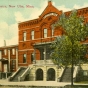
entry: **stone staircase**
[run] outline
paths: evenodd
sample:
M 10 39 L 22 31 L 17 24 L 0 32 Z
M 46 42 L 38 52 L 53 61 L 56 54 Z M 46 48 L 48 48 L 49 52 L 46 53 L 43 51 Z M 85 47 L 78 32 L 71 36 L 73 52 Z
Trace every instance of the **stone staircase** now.
M 62 76 L 60 81 L 63 82 L 71 82 L 71 67 L 66 67 Z
M 19 77 L 23 74 L 26 69 L 27 68 L 22 68 L 18 71 L 20 72 L 16 72 L 18 73 L 11 79 L 13 80 L 9 80 L 15 82 L 19 81 Z

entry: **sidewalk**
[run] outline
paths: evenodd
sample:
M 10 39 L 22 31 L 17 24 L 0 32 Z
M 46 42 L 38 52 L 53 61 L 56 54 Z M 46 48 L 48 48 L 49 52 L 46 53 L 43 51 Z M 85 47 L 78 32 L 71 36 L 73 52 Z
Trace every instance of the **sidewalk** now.
M 14 85 L 25 86 L 23 85 L 28 86 L 61 86 L 62 87 L 66 85 L 70 85 L 72 84 L 68 82 L 66 83 L 67 82 L 63 82 L 51 81 L 31 81 L 17 82 L 9 82 L 9 81 L 5 79 L 6 80 L 3 79 L 1 80 L 0 81 L 0 85 Z M 81 85 L 76 83 L 75 83 L 73 84 L 76 85 Z M 82 85 L 88 85 L 86 84 L 81 84 Z
M 20 85 L 18 86 L 22 85 L 33 86 L 61 86 L 70 85 L 70 83 L 66 83 L 53 81 L 31 81 L 17 82 L 8 82 L 8 80 L 0 80 L 0 85 Z

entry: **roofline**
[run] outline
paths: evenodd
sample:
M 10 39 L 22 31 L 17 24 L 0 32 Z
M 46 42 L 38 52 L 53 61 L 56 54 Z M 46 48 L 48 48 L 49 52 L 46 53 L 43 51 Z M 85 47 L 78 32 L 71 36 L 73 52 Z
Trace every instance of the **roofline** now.
M 77 10 L 77 11 L 85 9 L 88 9 L 88 7 L 83 7 L 85 8 L 74 9 L 64 12 L 64 13 L 68 12 L 66 13 L 71 12 L 73 11 L 71 10 Z
M 17 23 L 20 24 L 21 24 L 29 22 L 32 22 L 40 19 L 38 18 L 29 20 L 21 22 Z
M 0 48 L 4 48 L 13 47 L 18 47 L 18 44 L 14 45 L 2 46 Z

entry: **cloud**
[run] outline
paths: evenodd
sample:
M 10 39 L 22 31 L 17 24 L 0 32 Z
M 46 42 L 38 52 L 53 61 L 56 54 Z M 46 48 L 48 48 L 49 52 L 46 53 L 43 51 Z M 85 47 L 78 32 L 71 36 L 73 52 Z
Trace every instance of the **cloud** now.
M 22 13 L 18 11 L 16 12 L 15 12 L 14 16 L 15 14 L 15 19 L 17 22 L 22 21 L 26 20 L 25 19 L 22 14 Z
M 47 1 L 42 1 L 44 2 L 40 3 L 40 8 L 34 7 L 34 8 L 31 12 L 29 18 L 30 19 L 35 19 L 39 17 L 42 13 L 46 7 L 47 5 Z
M 57 6 L 58 10 L 62 10 L 64 12 L 72 10 L 70 8 L 66 8 L 65 5 L 60 5 L 62 6 Z
M 10 39 L 6 40 L 6 44 L 7 46 L 10 45 L 14 45 L 18 44 L 18 36 L 15 36 Z
M 3 46 L 4 44 L 4 40 L 9 41 L 8 43 L 7 41 L 7 45 L 11 44 L 9 45 L 14 44 L 19 43 L 17 42 L 18 40 L 18 27 L 17 23 L 9 25 L 5 22 L 0 22 L 0 46 Z
M 0 22 L 0 40 L 3 36 L 3 39 L 8 38 L 8 24 L 5 22 Z M 2 36 L 2 37 L 1 38 L 1 36 Z
M 83 6 L 82 6 L 75 4 L 73 7 L 73 9 L 78 9 L 88 7 L 88 3 L 84 3 Z
M 0 30 L 4 30 L 4 29 L 8 28 L 8 24 L 5 22 L 0 22 Z

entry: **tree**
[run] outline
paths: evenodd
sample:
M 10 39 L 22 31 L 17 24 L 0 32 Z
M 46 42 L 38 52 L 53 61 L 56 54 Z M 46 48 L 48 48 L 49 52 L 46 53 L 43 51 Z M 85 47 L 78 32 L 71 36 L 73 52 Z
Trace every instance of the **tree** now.
M 55 42 L 53 42 L 51 47 L 53 48 L 53 54 L 52 52 L 51 57 L 54 63 L 59 65 L 60 66 L 64 65 L 65 66 L 70 65 L 72 66 L 71 73 L 71 85 L 73 85 L 73 66 L 82 63 L 80 62 L 85 62 L 83 61 L 87 60 L 85 56 L 87 49 L 85 44 L 83 44 L 83 41 L 85 41 L 85 39 L 88 35 L 88 27 L 84 22 L 84 18 L 80 16 L 80 17 L 77 16 L 77 12 L 76 11 L 72 11 L 70 15 L 68 16 L 70 17 L 66 17 L 63 13 L 60 17 L 58 21 L 54 24 L 53 25 L 54 28 L 59 27 L 57 26 L 62 27 L 63 31 L 64 29 L 64 34 L 60 36 L 57 37 Z

